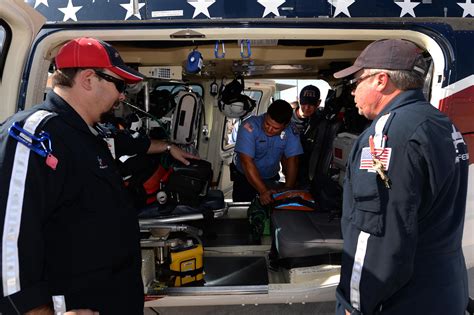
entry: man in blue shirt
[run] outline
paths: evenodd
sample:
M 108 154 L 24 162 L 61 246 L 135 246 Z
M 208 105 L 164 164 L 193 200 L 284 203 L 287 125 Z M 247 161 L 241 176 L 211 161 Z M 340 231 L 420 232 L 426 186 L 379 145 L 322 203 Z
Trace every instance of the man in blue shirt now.
M 250 117 L 241 123 L 237 137 L 234 156 L 235 169 L 233 173 L 233 201 L 251 201 L 258 194 L 262 205 L 271 204 L 275 186 L 273 183 L 279 178 L 280 162 L 283 156 L 287 159 L 285 188 L 290 188 L 295 185 L 298 166 L 298 155 L 303 153 L 297 130 L 290 123 L 292 112 L 290 104 L 283 100 L 277 100 L 271 104 L 265 114 Z

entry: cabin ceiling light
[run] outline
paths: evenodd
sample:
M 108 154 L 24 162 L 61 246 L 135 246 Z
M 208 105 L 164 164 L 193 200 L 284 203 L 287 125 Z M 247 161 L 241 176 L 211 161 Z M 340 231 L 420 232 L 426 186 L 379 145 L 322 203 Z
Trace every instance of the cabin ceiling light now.
M 285 64 L 282 64 L 278 65 L 270 65 L 268 69 L 273 70 L 303 70 L 306 68 L 302 66 L 304 65 L 295 65 Z
M 186 30 L 183 30 L 170 34 L 170 38 L 204 38 L 206 37 L 205 34 L 189 29 L 184 29 Z

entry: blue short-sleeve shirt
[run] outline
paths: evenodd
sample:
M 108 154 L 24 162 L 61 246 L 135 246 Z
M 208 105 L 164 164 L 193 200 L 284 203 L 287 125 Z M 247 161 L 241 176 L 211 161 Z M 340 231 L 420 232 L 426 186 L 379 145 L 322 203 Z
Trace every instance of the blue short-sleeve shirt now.
M 291 123 L 284 129 L 280 135 L 270 137 L 265 134 L 263 127 L 265 114 L 261 114 L 263 115 L 250 117 L 241 123 L 237 136 L 237 139 L 234 151 L 237 153 L 242 153 L 252 157 L 262 179 L 268 179 L 277 175 L 280 168 L 280 161 L 282 156 L 291 157 L 302 154 L 303 150 L 300 142 L 299 135 L 295 127 Z M 234 160 L 236 166 L 239 171 L 244 173 L 239 156 L 239 154 L 236 154 Z

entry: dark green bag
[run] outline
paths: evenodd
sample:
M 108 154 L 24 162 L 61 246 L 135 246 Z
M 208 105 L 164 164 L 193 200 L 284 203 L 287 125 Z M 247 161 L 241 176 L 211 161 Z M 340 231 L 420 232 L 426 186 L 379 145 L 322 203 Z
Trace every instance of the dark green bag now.
M 251 228 L 252 241 L 259 242 L 263 234 L 264 235 L 270 235 L 270 207 L 268 206 L 261 205 L 259 198 L 255 197 L 251 203 L 247 211 L 247 214 Z

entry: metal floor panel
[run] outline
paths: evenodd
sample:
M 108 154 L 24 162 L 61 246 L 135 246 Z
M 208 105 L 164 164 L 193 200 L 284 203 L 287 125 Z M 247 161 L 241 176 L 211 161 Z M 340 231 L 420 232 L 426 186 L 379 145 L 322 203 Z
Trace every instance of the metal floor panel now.
M 204 222 L 205 226 L 197 226 L 203 230 L 204 234 L 201 239 L 203 243 L 204 247 L 225 246 L 240 245 L 255 245 L 255 242 L 252 242 L 250 225 L 247 219 L 222 219 L 209 222 Z
M 204 257 L 205 283 L 205 287 L 220 286 L 237 286 L 260 285 L 268 285 L 268 275 L 266 262 L 264 257 Z

